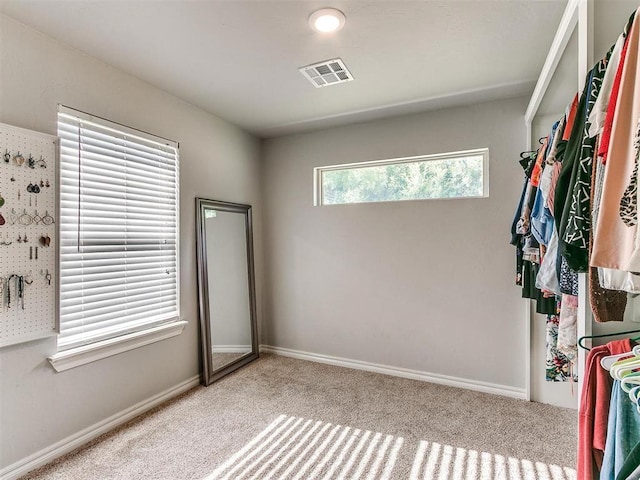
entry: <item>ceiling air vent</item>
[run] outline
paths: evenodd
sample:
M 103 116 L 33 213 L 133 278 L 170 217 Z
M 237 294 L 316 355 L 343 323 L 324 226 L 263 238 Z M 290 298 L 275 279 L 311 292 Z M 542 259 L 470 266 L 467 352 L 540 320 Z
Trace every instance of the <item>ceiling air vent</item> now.
M 333 59 L 299 68 L 299 71 L 317 88 L 324 87 L 354 80 L 353 76 L 348 70 L 344 63 L 341 59 Z

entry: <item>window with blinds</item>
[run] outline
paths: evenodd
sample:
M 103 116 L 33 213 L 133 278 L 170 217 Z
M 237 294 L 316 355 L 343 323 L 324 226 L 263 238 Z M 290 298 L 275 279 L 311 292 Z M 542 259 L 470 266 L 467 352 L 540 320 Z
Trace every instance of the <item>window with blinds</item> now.
M 140 331 L 176 320 L 179 316 L 178 245 L 179 160 L 177 143 L 154 136 L 65 107 L 60 106 L 58 116 L 58 135 L 60 139 L 60 200 L 59 223 L 60 247 L 60 334 L 58 340 L 58 350 L 64 350 Z

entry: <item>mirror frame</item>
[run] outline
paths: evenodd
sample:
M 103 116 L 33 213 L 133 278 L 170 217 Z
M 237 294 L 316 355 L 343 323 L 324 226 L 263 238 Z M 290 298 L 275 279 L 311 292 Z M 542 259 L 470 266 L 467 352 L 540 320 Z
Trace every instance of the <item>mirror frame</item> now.
M 239 204 L 196 197 L 196 244 L 200 334 L 201 356 L 201 383 L 207 386 L 259 357 L 257 333 L 257 325 L 254 262 L 252 225 L 252 205 Z M 226 365 L 216 369 L 212 369 L 211 358 L 212 352 L 211 329 L 209 303 L 208 273 L 204 213 L 206 209 L 211 209 L 244 215 L 246 237 L 249 298 L 250 315 L 251 341 L 252 350 Z

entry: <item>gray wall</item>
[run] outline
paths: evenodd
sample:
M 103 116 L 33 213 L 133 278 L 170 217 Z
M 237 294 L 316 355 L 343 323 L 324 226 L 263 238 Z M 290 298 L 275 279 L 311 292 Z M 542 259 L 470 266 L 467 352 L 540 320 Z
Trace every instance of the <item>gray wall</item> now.
M 1 122 L 52 134 L 56 134 L 56 104 L 61 103 L 181 142 L 181 179 L 181 253 L 180 272 L 182 317 L 189 322 L 182 335 L 60 373 L 55 373 L 45 358 L 56 352 L 55 339 L 38 341 L 0 349 L 1 378 L 0 383 L 0 469 L 198 374 L 198 329 L 195 246 L 195 197 L 199 196 L 254 205 L 258 303 L 259 317 L 261 308 L 261 271 L 260 144 L 258 140 L 235 127 L 185 102 L 2 16 L 0 20 L 0 89 Z
M 251 329 L 249 295 L 245 215 L 238 213 L 217 211 L 215 217 L 207 218 L 205 224 L 210 305 L 211 341 L 212 348 L 223 346 L 244 346 L 246 351 L 251 351 Z
M 265 277 L 265 329 L 262 342 L 275 346 L 406 368 L 520 388 L 525 388 L 524 371 L 525 351 L 524 306 L 519 289 L 514 285 L 515 255 L 508 232 L 522 187 L 522 172 L 517 160 L 525 142 L 524 115 L 527 99 L 519 98 L 267 140 L 264 145 L 265 256 L 268 260 Z M 320 207 L 313 207 L 312 174 L 316 166 L 481 148 L 490 147 L 490 197 L 482 199 L 414 201 Z

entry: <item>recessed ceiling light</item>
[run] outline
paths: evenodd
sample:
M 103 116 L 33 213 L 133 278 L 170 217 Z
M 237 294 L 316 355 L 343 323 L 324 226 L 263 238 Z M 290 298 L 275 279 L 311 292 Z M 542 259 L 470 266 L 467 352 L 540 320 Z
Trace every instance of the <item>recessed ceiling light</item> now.
M 309 18 L 309 24 L 316 32 L 327 33 L 339 31 L 344 26 L 346 19 L 345 15 L 339 10 L 331 8 L 325 8 L 316 11 L 311 14 Z

